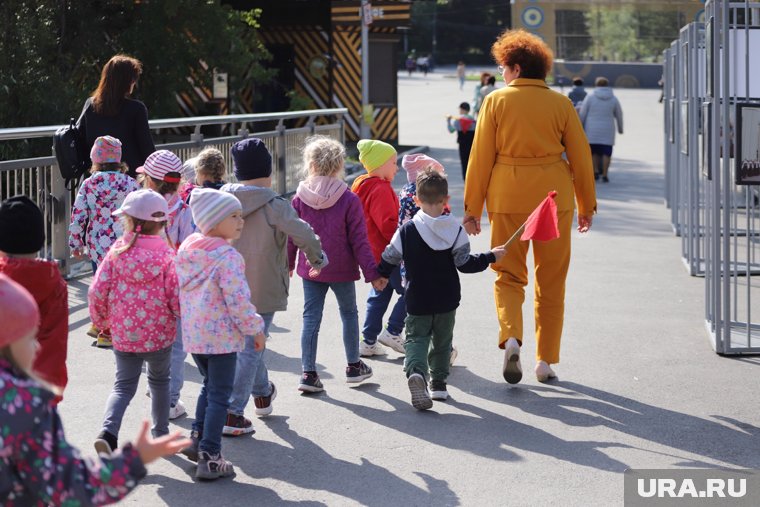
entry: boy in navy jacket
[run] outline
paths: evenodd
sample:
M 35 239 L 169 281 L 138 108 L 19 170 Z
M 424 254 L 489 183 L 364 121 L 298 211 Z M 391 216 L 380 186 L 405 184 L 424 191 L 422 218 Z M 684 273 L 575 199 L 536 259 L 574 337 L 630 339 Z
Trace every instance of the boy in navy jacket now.
M 481 272 L 504 255 L 506 250 L 500 246 L 481 254 L 471 254 L 468 236 L 459 222 L 450 215 L 443 215 L 443 211 L 449 200 L 447 179 L 437 171 L 429 169 L 417 177 L 417 195 L 415 199 L 420 211 L 397 231 L 383 253 L 378 272 L 386 278 L 402 260 L 406 270 L 406 301 L 407 309 L 404 371 L 407 375 L 413 406 L 418 410 L 431 409 L 433 400 L 447 400 L 446 382 L 449 372 L 449 364 L 456 309 L 459 305 L 461 293 L 458 271 L 465 273 Z M 430 392 L 426 385 L 430 376 Z

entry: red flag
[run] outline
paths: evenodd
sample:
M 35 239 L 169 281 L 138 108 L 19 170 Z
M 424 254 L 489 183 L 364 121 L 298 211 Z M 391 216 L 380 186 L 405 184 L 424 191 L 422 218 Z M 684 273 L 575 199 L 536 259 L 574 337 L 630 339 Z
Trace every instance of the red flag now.
M 523 241 L 531 240 L 548 241 L 556 239 L 560 236 L 558 228 L 557 208 L 554 199 L 557 195 L 557 191 L 551 191 L 545 199 L 541 203 L 531 214 L 526 221 L 524 231 L 520 238 Z

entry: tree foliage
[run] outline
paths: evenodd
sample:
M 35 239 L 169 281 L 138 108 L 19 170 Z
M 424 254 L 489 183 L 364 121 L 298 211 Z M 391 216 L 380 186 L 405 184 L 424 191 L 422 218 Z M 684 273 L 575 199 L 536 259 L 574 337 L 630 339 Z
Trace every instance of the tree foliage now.
M 436 40 L 435 57 L 436 63 L 456 63 L 460 58 L 471 64 L 482 64 L 493 63 L 490 54 L 490 48 L 499 34 L 510 25 L 510 6 L 508 1 L 486 0 L 431 0 L 429 1 L 413 1 L 412 6 L 412 26 L 408 36 L 408 49 L 419 54 L 433 53 L 433 34 Z
M 228 73 L 231 96 L 248 85 L 271 77 L 261 64 L 269 55 L 257 35 L 259 11 L 241 12 L 221 5 L 218 0 L 3 0 L 0 4 L 0 85 L 0 126 L 7 127 L 59 124 L 78 114 L 86 97 L 96 88 L 102 66 L 113 54 L 122 53 L 141 59 L 144 69 L 135 96 L 146 103 L 151 117 L 172 117 L 181 114 L 174 93 L 186 91 L 196 99 L 191 80 L 200 85 L 210 87 L 214 67 Z

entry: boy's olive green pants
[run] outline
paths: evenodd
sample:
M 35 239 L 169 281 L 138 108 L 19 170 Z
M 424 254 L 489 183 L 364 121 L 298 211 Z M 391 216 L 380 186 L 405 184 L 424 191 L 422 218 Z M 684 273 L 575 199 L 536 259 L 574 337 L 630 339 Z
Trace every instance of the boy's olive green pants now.
M 456 310 L 447 313 L 424 315 L 407 315 L 405 322 L 406 327 L 405 356 L 404 370 L 408 377 L 413 373 L 420 373 L 427 379 L 446 381 L 449 374 L 450 358 Z

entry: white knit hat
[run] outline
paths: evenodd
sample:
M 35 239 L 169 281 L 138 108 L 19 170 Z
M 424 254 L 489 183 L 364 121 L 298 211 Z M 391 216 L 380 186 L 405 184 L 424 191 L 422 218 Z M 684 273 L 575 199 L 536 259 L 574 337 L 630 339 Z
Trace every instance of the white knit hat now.
M 209 188 L 197 188 L 192 190 L 189 203 L 192 213 L 193 221 L 203 234 L 207 234 L 218 224 L 233 213 L 237 211 L 242 211 L 242 206 L 239 200 L 232 194 Z

